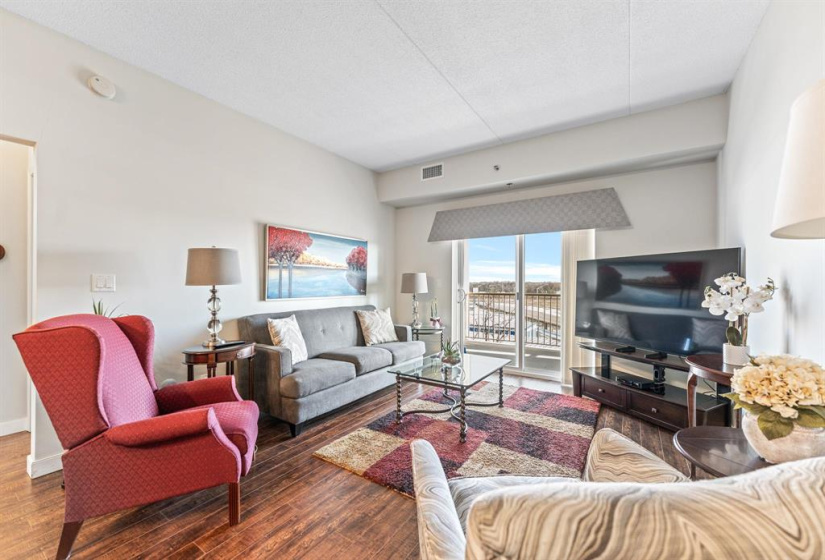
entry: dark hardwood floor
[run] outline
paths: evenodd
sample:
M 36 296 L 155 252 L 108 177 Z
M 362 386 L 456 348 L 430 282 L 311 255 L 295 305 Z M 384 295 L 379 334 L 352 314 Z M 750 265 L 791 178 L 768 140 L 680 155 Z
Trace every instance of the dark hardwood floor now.
M 270 419 L 262 420 L 255 465 L 242 484 L 242 524 L 229 529 L 225 486 L 86 521 L 75 544 L 73 558 L 244 558 L 358 558 L 404 559 L 418 557 L 417 531 L 414 501 L 311 456 L 314 451 L 341 436 L 394 409 L 394 389 L 387 389 L 323 420 L 308 424 L 303 434 L 292 440 L 287 425 Z M 29 449 L 29 434 L 23 433 L 0 438 L 0 558 L 53 558 L 62 522 L 63 502 L 60 472 L 31 480 L 24 470 Z M 597 428 L 608 427 L 627 435 L 687 474 L 688 465 L 671 444 L 672 433 L 603 406 Z M 547 390 L 558 390 L 559 385 L 530 379 L 507 377 L 505 383 Z M 427 387 L 404 384 L 403 395 L 405 402 L 427 391 Z

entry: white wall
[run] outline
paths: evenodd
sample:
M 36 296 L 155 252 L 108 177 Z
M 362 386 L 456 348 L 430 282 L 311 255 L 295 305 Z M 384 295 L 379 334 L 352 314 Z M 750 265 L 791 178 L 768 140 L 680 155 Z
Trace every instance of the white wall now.
M 0 10 L 0 133 L 37 142 L 39 235 L 38 319 L 91 310 L 90 273 L 116 273 L 118 292 L 102 295 L 107 305 L 123 302 L 122 312 L 149 316 L 157 329 L 156 378 L 184 377 L 179 350 L 205 338 L 207 288 L 184 287 L 187 247 L 214 245 L 232 247 L 240 250 L 244 280 L 243 285 L 221 288 L 224 321 L 252 313 L 311 307 L 367 303 L 386 306 L 394 302 L 394 209 L 379 202 L 373 172 L 46 29 Z M 369 243 L 368 296 L 283 302 L 262 302 L 264 223 L 282 224 L 367 239 Z M 119 87 L 118 97 L 112 102 L 93 95 L 84 83 L 91 72 L 106 76 Z M 59 452 L 59 444 L 53 438 L 36 447 L 36 459 Z M 231 323 L 224 333 L 235 337 Z
M 380 174 L 378 178 L 379 197 L 382 201 L 400 206 L 428 203 L 503 190 L 508 182 L 513 182 L 517 188 L 574 181 L 600 176 L 607 176 L 669 164 L 715 158 L 725 142 L 728 104 L 726 95 L 718 95 L 685 103 L 484 149 L 439 160 L 444 163 L 444 177 L 434 180 L 420 181 L 421 166 L 410 166 Z
M 6 256 L 0 263 L 0 379 L 2 383 L 0 394 L 0 436 L 25 430 L 28 426 L 27 383 L 27 373 L 11 336 L 26 327 L 27 315 L 28 219 L 28 191 L 29 147 L 19 144 L 0 140 L 0 241 L 6 250 Z
M 770 275 L 781 289 L 780 297 L 766 306 L 766 312 L 750 319 L 750 346 L 754 352 L 791 352 L 825 363 L 825 240 L 780 240 L 769 237 L 791 103 L 799 94 L 825 75 L 825 2 L 786 1 L 772 3 L 737 73 L 730 92 L 730 115 L 728 141 L 719 158 L 720 240 L 723 245 L 743 245 L 746 249 L 745 259 L 748 279 L 761 284 Z
M 627 230 L 596 231 L 596 257 L 605 257 L 716 248 L 716 192 L 717 172 L 715 162 L 706 162 L 663 169 L 475 197 L 435 204 L 398 209 L 396 215 L 396 308 L 400 321 L 410 321 L 410 295 L 397 293 L 400 289 L 400 272 L 427 272 L 431 294 L 422 297 L 422 311 L 427 312 L 427 300 L 438 297 L 443 321 L 448 325 L 452 325 L 451 294 L 451 242 L 428 243 L 427 239 L 436 211 L 612 187 L 615 188 L 632 224 Z

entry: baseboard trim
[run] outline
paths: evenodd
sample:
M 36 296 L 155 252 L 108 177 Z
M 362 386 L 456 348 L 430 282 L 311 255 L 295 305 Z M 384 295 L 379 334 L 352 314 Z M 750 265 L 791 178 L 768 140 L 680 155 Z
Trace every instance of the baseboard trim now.
M 36 460 L 34 460 L 31 454 L 27 456 L 27 472 L 32 479 L 36 478 L 62 470 L 62 453 Z
M 26 417 L 16 419 L 0 423 L 0 437 L 29 430 L 28 421 Z

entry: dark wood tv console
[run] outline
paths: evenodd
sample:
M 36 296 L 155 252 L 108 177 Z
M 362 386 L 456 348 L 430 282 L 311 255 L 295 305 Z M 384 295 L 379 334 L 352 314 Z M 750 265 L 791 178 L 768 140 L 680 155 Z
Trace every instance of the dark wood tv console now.
M 667 383 L 665 379 L 665 369 L 672 369 L 688 373 L 690 367 L 679 357 L 668 357 L 664 359 L 649 359 L 644 357 L 649 351 L 638 350 L 632 353 L 622 353 L 615 350 L 619 346 L 598 342 L 593 344 L 579 344 L 583 348 L 601 354 L 603 363 L 597 367 L 572 367 L 574 395 L 588 397 L 606 405 L 674 431 L 688 427 L 688 403 L 686 390 Z M 655 376 L 660 377 L 659 392 L 638 389 L 619 383 L 618 377 L 647 382 L 652 381 L 612 367 L 611 357 L 616 357 L 654 366 Z M 718 397 L 699 394 L 696 398 L 696 421 L 698 425 L 727 426 L 729 401 Z

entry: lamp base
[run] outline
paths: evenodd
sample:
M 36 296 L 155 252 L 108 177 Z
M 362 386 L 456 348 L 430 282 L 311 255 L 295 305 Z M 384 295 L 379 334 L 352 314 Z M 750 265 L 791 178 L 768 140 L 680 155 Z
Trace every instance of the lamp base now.
M 226 342 L 217 335 L 223 328 L 220 320 L 217 315 L 221 308 L 221 301 L 217 294 L 217 287 L 213 285 L 210 290 L 210 297 L 207 303 L 207 308 L 210 312 L 210 319 L 207 325 L 207 329 L 209 333 L 209 338 L 202 343 L 202 346 L 209 349 L 214 349 L 219 345 Z
M 215 349 L 219 345 L 225 344 L 226 342 L 225 340 L 218 337 L 217 336 L 214 340 L 212 339 L 207 340 L 202 343 L 202 347 L 210 349 Z

